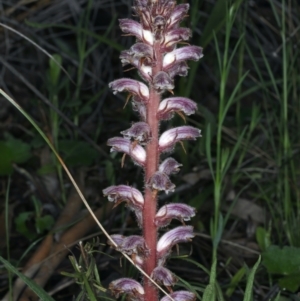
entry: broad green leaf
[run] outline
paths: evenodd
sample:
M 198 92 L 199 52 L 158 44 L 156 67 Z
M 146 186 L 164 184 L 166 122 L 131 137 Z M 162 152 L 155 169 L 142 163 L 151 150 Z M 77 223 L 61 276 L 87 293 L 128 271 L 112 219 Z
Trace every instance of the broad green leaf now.
M 60 141 L 59 142 L 59 149 L 63 155 L 66 164 L 70 166 L 76 166 L 80 165 L 89 166 L 97 157 L 97 151 L 91 147 L 88 143 L 82 141 L 62 140 Z
M 12 265 L 6 260 L 2 257 L 0 255 L 0 261 L 4 264 L 5 268 L 17 275 L 20 278 L 26 283 L 31 290 L 35 292 L 40 299 L 44 301 L 55 301 L 52 297 L 47 294 L 42 287 L 38 286 L 35 282 L 21 273 Z
M 23 235 L 29 239 L 33 239 L 36 237 L 36 233 L 34 233 L 28 229 L 27 224 L 28 221 L 32 218 L 33 214 L 33 212 L 21 212 L 15 219 L 16 228 L 17 232 L 18 232 Z
M 35 219 L 37 232 L 39 233 L 43 233 L 46 230 L 50 230 L 54 224 L 54 218 L 50 215 L 44 215 L 46 216 L 38 217 Z
M 30 145 L 18 139 L 16 139 L 10 135 L 9 134 L 5 134 L 5 141 L 0 141 L 0 175 L 8 175 L 12 173 L 13 169 L 12 164 L 14 163 L 18 163 L 18 164 L 26 162 L 31 156 L 31 149 Z
M 263 264 L 267 269 L 269 273 L 284 275 L 290 275 L 299 272 L 300 268 L 300 248 L 286 246 L 281 249 L 279 246 L 273 246 L 275 245 L 269 247 L 266 251 L 262 253 Z
M 300 272 L 280 278 L 278 282 L 280 287 L 285 290 L 286 289 L 294 293 L 297 291 L 300 286 Z

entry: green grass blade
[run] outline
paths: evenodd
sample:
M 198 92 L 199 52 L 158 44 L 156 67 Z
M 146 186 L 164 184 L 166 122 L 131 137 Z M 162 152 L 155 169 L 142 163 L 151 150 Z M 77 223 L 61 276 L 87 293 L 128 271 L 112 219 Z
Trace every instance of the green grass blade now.
M 259 258 L 252 269 L 249 275 L 247 282 L 245 293 L 244 300 L 242 301 L 252 301 L 252 294 L 254 278 L 256 272 L 259 266 L 261 259 L 260 255 Z
M 21 273 L 12 265 L 6 260 L 2 257 L 0 255 L 0 261 L 3 263 L 7 270 L 11 271 L 24 281 L 32 291 L 33 291 L 44 301 L 56 301 L 44 291 L 44 289 L 39 286 L 32 280 Z

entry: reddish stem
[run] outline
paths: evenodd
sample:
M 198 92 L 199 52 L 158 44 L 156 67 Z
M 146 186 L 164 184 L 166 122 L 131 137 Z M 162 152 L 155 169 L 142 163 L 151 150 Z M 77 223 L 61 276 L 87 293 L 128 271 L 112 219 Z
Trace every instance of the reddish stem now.
M 157 229 L 154 223 L 154 220 L 157 208 L 157 195 L 150 188 L 145 188 L 145 200 L 143 212 L 143 234 L 147 245 L 150 250 L 150 255 L 145 259 L 144 270 L 149 276 L 157 265 L 156 253 L 157 235 Z M 146 183 L 154 173 L 158 170 L 159 158 L 158 142 L 159 136 L 159 121 L 157 118 L 157 113 L 160 101 L 160 95 L 150 84 L 150 96 L 147 108 L 147 122 L 150 127 L 152 137 L 146 148 L 147 156 L 145 170 L 145 179 Z M 158 301 L 158 293 L 156 288 L 145 276 L 144 281 L 145 301 Z M 154 45 L 154 65 L 152 69 L 152 76 L 154 77 L 158 72 L 162 70 L 162 54 L 160 51 L 160 45 L 157 41 Z

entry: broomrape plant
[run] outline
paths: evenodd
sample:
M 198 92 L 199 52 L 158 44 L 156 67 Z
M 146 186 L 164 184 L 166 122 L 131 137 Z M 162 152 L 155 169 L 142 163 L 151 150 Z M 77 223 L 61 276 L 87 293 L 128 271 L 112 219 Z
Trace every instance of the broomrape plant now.
M 197 108 L 196 102 L 184 97 L 173 97 L 161 98 L 168 93 L 173 94 L 175 76 L 186 76 L 188 72 L 187 60 L 197 61 L 203 56 L 201 47 L 186 44 L 191 35 L 191 30 L 187 28 L 181 28 L 180 23 L 187 15 L 189 4 L 182 4 L 176 5 L 176 1 L 170 0 L 135 0 L 134 11 L 139 20 L 123 19 L 119 20 L 121 29 L 126 35 L 136 36 L 136 43 L 128 50 L 122 51 L 120 57 L 123 66 L 130 64 L 137 69 L 140 76 L 145 83 L 127 78 L 118 79 L 108 84 L 114 94 L 121 92 L 128 92 L 127 101 L 131 98 L 133 108 L 138 114 L 140 121 L 135 123 L 128 129 L 121 132 L 124 137 L 116 137 L 109 139 L 107 144 L 111 147 L 111 151 L 122 152 L 131 157 L 135 164 L 143 168 L 145 176 L 144 183 L 144 196 L 138 189 L 125 185 L 111 186 L 103 190 L 104 195 L 116 205 L 123 202 L 134 212 L 138 223 L 142 230 L 142 236 L 134 235 L 126 237 L 118 234 L 112 235 L 112 239 L 117 245 L 116 249 L 130 256 L 137 266 L 141 267 L 154 281 L 168 289 L 172 298 L 176 301 L 188 301 L 195 300 L 195 295 L 187 291 L 177 291 L 173 292 L 172 287 L 177 281 L 176 277 L 165 266 L 167 258 L 173 247 L 179 243 L 188 242 L 193 238 L 193 227 L 185 225 L 185 221 L 189 221 L 195 214 L 195 209 L 185 204 L 176 203 L 165 205 L 157 209 L 158 192 L 162 191 L 166 193 L 173 192 L 176 186 L 170 181 L 170 176 L 178 172 L 181 164 L 171 157 L 161 161 L 161 154 L 172 152 L 176 143 L 185 140 L 194 140 L 200 136 L 200 130 L 190 126 L 182 126 L 170 129 L 160 134 L 160 123 L 165 120 L 170 120 L 176 112 L 182 117 L 193 114 Z M 110 283 L 109 288 L 113 295 L 117 298 L 125 293 L 129 300 L 140 301 L 159 301 L 158 289 L 145 276 L 142 284 L 130 278 L 121 278 Z M 169 225 L 173 218 L 181 221 L 183 225 L 175 228 L 158 237 L 158 230 Z M 165 296 L 160 301 L 169 301 L 169 297 Z M 176 48 L 180 42 L 186 46 Z

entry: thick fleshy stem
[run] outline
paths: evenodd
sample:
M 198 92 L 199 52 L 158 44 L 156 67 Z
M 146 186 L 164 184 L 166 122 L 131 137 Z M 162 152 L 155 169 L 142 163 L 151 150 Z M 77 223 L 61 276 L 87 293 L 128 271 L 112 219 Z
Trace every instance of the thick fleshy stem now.
M 155 88 L 151 85 L 150 90 L 149 103 L 147 109 L 147 122 L 150 128 L 152 135 L 152 137 L 146 148 L 146 155 L 145 172 L 146 182 L 149 182 L 154 173 L 158 170 L 159 158 L 159 147 L 158 143 L 159 139 L 159 121 L 157 117 L 158 108 L 160 103 L 161 97 Z M 157 194 L 152 191 L 148 186 L 145 191 L 145 200 L 143 212 L 143 230 L 144 238 L 150 250 L 156 250 L 157 238 L 157 228 L 154 223 L 157 205 Z M 156 42 L 153 48 L 155 61 L 153 62 L 152 77 L 162 70 L 162 54 L 160 50 L 160 43 Z M 148 279 L 144 279 L 145 300 L 150 301 L 154 301 L 158 300 L 157 289 L 150 283 Z M 149 276 L 157 265 L 156 251 L 152 251 L 149 256 L 145 261 L 144 270 Z

